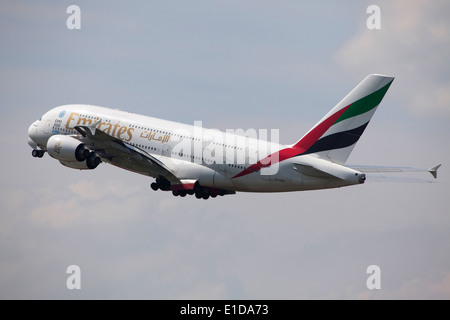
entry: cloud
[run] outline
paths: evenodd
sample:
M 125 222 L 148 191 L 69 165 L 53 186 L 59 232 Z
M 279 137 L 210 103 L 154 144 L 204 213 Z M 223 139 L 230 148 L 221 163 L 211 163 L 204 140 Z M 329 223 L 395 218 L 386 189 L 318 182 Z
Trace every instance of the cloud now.
M 427 289 L 430 294 L 430 297 L 434 299 L 450 299 L 450 270 L 447 270 L 447 271 L 442 278 L 438 280 L 438 281 L 427 284 Z
M 70 184 L 68 187 L 70 190 L 84 200 L 98 200 L 105 197 L 113 196 L 119 199 L 125 199 L 137 192 L 141 191 L 139 187 L 135 186 L 129 186 L 125 181 L 109 179 L 108 181 L 104 181 L 100 182 L 93 180 L 83 180 Z
M 450 116 L 450 71 L 448 61 L 450 54 L 450 23 L 446 13 L 450 11 L 450 3 L 446 1 L 423 0 L 415 1 L 399 0 L 401 1 L 378 1 L 381 12 L 381 30 L 368 30 L 365 21 L 359 21 L 359 27 L 357 31 L 341 48 L 335 55 L 335 59 L 343 69 L 359 78 L 364 74 L 373 73 L 382 73 L 395 76 L 397 80 L 393 85 L 397 88 L 393 94 L 407 110 L 419 116 Z
M 63 200 L 55 202 L 45 205 L 39 206 L 32 210 L 31 215 L 31 221 L 40 224 L 47 224 L 55 228 L 66 226 L 75 221 L 80 214 L 80 212 L 76 210 L 76 202 L 72 200 Z

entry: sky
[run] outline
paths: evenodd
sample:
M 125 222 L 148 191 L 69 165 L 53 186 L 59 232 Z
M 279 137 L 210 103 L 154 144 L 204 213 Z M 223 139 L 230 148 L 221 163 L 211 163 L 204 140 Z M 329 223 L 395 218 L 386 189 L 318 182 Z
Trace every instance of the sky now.
M 147 1 L 2 1 L 0 5 L 0 95 L 2 144 L 0 198 L 0 299 L 450 299 L 450 243 L 449 150 L 447 141 L 450 134 L 450 41 L 449 2 L 436 0 L 406 1 Z M 104 164 L 92 171 L 69 170 L 47 155 L 40 159 L 32 158 L 27 135 L 28 126 L 52 107 L 70 103 L 84 103 L 114 108 L 189 124 L 202 120 L 204 127 L 222 129 L 280 129 L 280 143 L 293 144 L 369 73 L 379 73 L 397 77 L 347 162 L 355 164 L 429 167 L 442 163 L 436 183 L 381 182 L 368 180 L 364 185 L 329 190 L 266 194 L 239 193 L 206 201 L 190 197 L 182 198 L 150 190 L 151 179 Z M 66 8 L 73 4 L 80 6 L 81 30 L 68 30 Z M 69 265 L 79 265 L 81 272 L 81 290 L 69 290 L 66 285 Z M 381 290 L 367 289 L 367 266 L 380 266 Z M 381 29 L 367 29 L 368 6 L 379 5 Z M 424 172 L 418 177 L 432 180 Z

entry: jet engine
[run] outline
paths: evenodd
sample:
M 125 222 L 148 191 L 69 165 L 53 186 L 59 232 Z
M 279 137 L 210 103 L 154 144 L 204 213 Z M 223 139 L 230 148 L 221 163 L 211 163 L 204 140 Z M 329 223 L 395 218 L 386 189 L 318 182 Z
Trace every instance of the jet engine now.
M 49 155 L 56 159 L 60 161 L 63 165 L 78 169 L 93 169 L 97 167 L 101 162 L 100 156 L 99 158 L 96 153 L 87 149 L 85 145 L 81 142 L 73 137 L 62 135 L 54 135 L 48 139 L 47 146 L 47 151 Z M 77 164 L 77 162 L 81 162 L 85 160 L 85 164 Z M 67 165 L 72 162 L 74 164 Z

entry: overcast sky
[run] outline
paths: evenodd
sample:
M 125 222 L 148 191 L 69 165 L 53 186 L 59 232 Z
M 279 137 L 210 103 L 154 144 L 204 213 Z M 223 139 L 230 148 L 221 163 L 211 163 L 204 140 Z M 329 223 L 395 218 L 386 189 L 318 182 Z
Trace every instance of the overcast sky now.
M 0 2 L 0 64 L 1 140 L 2 145 L 0 199 L 0 299 L 30 298 L 47 299 L 109 298 L 168 299 L 336 299 L 450 299 L 450 199 L 449 195 L 450 77 L 450 29 L 448 1 L 145 1 L 4 1 Z M 408 183 L 372 182 L 340 189 L 279 194 L 238 194 L 204 201 L 191 197 L 181 198 L 150 190 L 151 179 L 107 165 L 83 172 L 63 167 L 47 155 L 41 159 L 32 158 L 27 135 L 28 126 L 52 107 L 69 103 L 84 103 L 105 106 L 191 124 L 200 119 L 205 127 L 224 129 L 280 129 L 280 143 L 294 143 L 369 73 L 381 73 L 397 77 L 350 158 L 348 163 L 428 167 L 442 163 L 437 183 Z M 81 269 L 82 290 L 66 289 L 66 267 L 77 264 Z M 81 9 L 81 30 L 68 30 L 66 7 L 76 3 Z M 381 30 L 368 30 L 366 8 L 373 3 L 381 8 Z M 381 290 L 368 290 L 366 268 L 375 264 L 381 268 Z M 431 178 L 427 173 L 418 177 Z

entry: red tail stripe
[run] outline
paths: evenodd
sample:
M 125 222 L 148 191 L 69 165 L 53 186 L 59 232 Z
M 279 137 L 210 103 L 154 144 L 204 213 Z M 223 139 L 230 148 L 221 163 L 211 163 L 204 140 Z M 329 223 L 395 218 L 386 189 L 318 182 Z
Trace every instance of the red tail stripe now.
M 351 104 L 343 108 L 320 123 L 303 137 L 300 141 L 296 143 L 293 147 L 297 149 L 302 153 L 309 149 L 333 124 L 337 121 L 340 117 L 351 105 Z
M 309 132 L 299 141 L 292 147 L 286 148 L 278 151 L 272 154 L 252 165 L 233 177 L 232 179 L 240 177 L 251 173 L 260 170 L 260 169 L 285 160 L 295 156 L 303 153 L 309 149 L 340 117 L 351 105 L 350 104 L 332 115 L 320 123 Z

